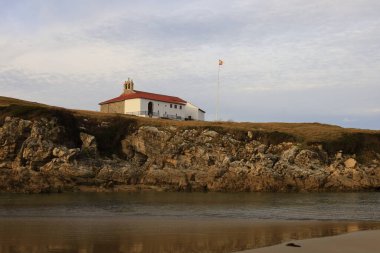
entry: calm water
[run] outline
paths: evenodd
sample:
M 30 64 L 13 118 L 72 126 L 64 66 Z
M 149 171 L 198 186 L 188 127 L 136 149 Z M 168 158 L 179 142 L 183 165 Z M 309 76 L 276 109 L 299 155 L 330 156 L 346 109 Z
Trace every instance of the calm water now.
M 287 240 L 334 235 L 346 232 L 368 229 L 380 229 L 380 193 L 329 193 L 307 194 L 239 193 L 233 194 L 225 193 L 82 193 L 76 194 L 33 195 L 14 195 L 6 194 L 0 195 L 0 253 L 27 252 L 164 252 L 230 252 L 280 243 Z

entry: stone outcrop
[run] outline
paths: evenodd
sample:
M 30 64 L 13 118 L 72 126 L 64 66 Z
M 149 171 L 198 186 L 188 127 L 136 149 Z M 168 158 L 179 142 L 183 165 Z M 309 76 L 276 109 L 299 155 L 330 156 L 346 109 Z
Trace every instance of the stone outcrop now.
M 32 193 L 74 191 L 125 191 L 150 189 L 157 190 L 182 191 L 343 191 L 376 190 L 380 189 L 380 159 L 361 165 L 355 158 L 354 154 L 345 154 L 341 152 L 329 156 L 321 146 L 307 147 L 295 142 L 285 142 L 271 145 L 259 141 L 252 132 L 248 131 L 246 138 L 242 138 L 210 129 L 142 126 L 135 131 L 125 134 L 120 143 L 120 152 L 109 156 L 101 155 L 98 150 L 97 140 L 83 128 L 79 137 L 83 144 L 75 148 L 61 141 L 67 130 L 54 119 L 27 120 L 7 117 L 0 129 L 0 192 L 28 192 Z

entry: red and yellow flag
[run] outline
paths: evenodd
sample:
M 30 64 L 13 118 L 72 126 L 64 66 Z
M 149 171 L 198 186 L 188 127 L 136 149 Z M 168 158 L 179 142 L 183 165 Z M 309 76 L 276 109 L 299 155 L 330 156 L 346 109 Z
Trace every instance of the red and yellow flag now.
M 220 66 L 224 64 L 224 61 L 220 59 L 219 60 L 219 64 Z

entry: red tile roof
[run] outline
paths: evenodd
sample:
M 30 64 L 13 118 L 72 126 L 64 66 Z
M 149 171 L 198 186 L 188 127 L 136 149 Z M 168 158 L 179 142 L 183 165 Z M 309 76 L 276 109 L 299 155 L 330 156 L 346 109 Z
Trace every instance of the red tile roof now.
M 133 93 L 131 93 L 123 94 L 118 97 L 99 103 L 99 105 L 107 104 L 109 103 L 118 102 L 126 100 L 138 98 L 152 100 L 160 101 L 169 103 L 180 104 L 184 104 L 188 103 L 186 101 L 182 99 L 177 97 L 164 95 L 134 90 Z

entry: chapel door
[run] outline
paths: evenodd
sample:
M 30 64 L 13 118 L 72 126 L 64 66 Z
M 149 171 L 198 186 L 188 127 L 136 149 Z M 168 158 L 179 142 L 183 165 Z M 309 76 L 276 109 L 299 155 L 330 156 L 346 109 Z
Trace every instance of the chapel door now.
M 149 102 L 148 105 L 148 116 L 151 117 L 153 116 L 153 102 Z

